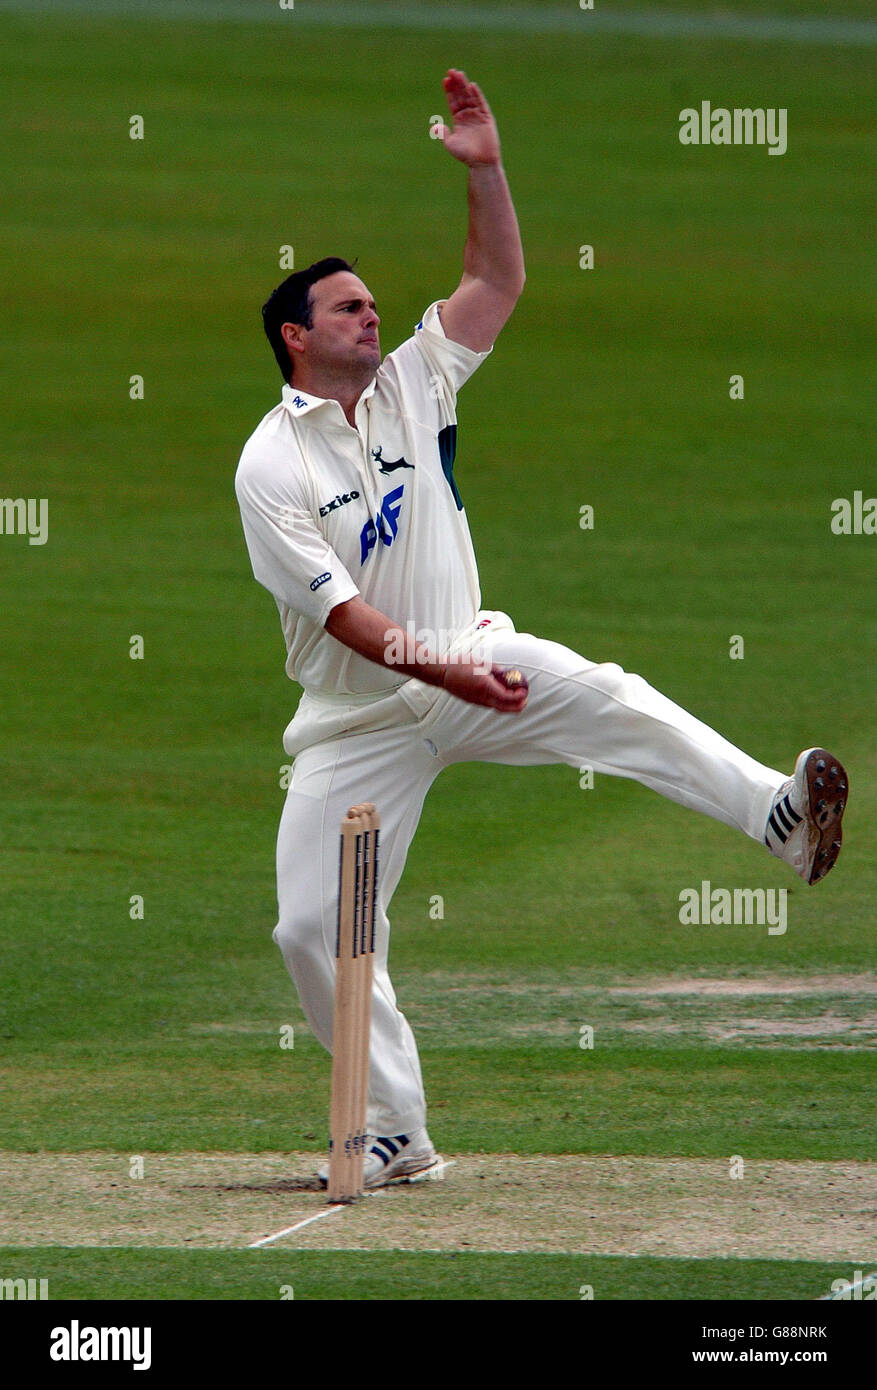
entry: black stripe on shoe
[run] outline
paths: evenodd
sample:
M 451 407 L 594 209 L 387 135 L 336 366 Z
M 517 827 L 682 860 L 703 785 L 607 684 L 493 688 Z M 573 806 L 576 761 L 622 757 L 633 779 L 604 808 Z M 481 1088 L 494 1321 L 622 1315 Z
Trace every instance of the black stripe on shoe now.
M 784 845 L 788 837 L 789 832 L 783 829 L 776 815 L 776 807 L 771 812 L 768 821 L 768 829 L 773 832 L 777 839 Z M 771 843 L 766 834 L 765 838 L 767 843 Z
M 372 1145 L 371 1152 L 380 1157 L 385 1166 L 410 1142 L 407 1135 L 399 1135 L 394 1139 L 387 1137 L 377 1138 Z
M 774 813 L 776 817 L 782 824 L 789 834 L 795 827 L 804 818 L 792 809 L 788 793 L 777 805 L 774 809 Z

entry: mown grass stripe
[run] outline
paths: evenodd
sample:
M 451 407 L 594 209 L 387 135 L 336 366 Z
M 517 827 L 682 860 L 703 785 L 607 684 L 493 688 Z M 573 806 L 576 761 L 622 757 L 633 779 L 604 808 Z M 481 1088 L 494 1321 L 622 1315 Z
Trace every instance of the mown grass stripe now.
M 278 1300 L 284 1287 L 293 1287 L 295 1300 L 582 1300 L 582 1286 L 590 1286 L 595 1300 L 700 1300 L 817 1299 L 837 1279 L 854 1277 L 848 1266 L 832 1262 L 722 1259 L 697 1260 L 639 1257 L 520 1254 L 312 1251 L 207 1251 L 196 1248 L 177 1251 L 143 1248 L 136 1250 L 71 1249 L 0 1247 L 0 1273 L 49 1278 L 49 1299 L 204 1300 Z
M 283 10 L 269 0 L 258 9 L 246 0 L 0 0 L 1 11 L 23 11 L 31 14 L 84 13 L 100 16 L 193 22 L 230 21 L 252 24 L 293 23 L 309 28 L 388 29 L 404 28 L 432 32 L 474 32 L 591 35 L 597 33 L 653 38 L 766 41 L 844 45 L 869 45 L 877 42 L 877 24 L 863 19 L 742 15 L 657 11 L 609 12 L 583 11 L 577 7 L 472 6 L 391 4 L 310 3 L 299 0 L 299 6 Z

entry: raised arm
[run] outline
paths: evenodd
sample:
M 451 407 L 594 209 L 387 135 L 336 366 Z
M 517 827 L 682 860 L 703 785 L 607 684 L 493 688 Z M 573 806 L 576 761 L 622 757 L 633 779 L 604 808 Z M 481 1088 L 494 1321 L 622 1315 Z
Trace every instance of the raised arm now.
M 495 120 L 479 87 L 460 70 L 449 70 L 443 83 L 454 128 L 443 127 L 443 142 L 449 153 L 468 166 L 469 224 L 461 283 L 440 310 L 442 327 L 449 338 L 481 353 L 490 348 L 509 317 L 523 289 L 525 278 L 523 252 L 516 215 L 501 161 L 500 144 Z

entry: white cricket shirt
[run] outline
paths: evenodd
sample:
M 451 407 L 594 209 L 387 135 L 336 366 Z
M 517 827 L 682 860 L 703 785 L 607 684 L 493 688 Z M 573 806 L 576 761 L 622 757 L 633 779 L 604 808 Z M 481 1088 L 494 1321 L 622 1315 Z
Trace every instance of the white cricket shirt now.
M 363 658 L 327 633 L 324 625 L 332 607 L 357 595 L 403 627 L 451 635 L 471 627 L 481 605 L 477 568 L 467 520 L 453 477 L 456 436 L 456 392 L 487 356 L 446 338 L 435 302 L 429 308 L 412 336 L 387 356 L 355 406 L 356 429 L 349 425 L 339 403 L 284 386 L 280 403 L 264 417 L 244 447 L 234 483 L 255 578 L 271 592 L 277 602 L 287 648 L 286 672 L 314 696 L 365 696 L 391 692 L 407 677 Z M 444 655 L 451 642 L 438 640 L 436 655 Z

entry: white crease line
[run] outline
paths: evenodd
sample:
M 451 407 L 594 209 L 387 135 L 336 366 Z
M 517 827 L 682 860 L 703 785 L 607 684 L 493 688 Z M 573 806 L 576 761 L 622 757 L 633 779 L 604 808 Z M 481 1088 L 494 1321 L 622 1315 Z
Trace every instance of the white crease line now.
M 247 1248 L 260 1248 L 297 1231 L 337 1211 L 342 1211 L 355 1203 L 342 1203 L 333 1205 L 287 1228 L 250 1244 Z M 373 1196 L 386 1191 L 389 1186 L 399 1185 L 431 1180 L 436 1181 L 441 1180 L 440 1176 L 448 1167 L 455 1166 L 456 1160 L 440 1160 L 436 1165 L 422 1172 L 401 1179 L 396 1183 L 388 1184 L 361 1194 L 366 1197 Z
M 293 1233 L 312 1223 L 341 1210 L 352 1204 L 344 1203 L 331 1206 L 297 1223 L 274 1234 L 252 1243 L 246 1248 L 258 1248 L 271 1243 L 285 1236 Z

